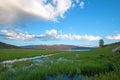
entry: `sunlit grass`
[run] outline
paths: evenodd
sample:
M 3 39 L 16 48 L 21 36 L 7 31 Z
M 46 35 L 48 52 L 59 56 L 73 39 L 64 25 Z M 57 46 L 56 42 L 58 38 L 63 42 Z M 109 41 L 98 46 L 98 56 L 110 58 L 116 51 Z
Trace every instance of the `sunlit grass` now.
M 63 52 L 65 51 L 50 50 L 33 50 L 27 49 L 29 50 L 25 49 L 1 49 L 0 52 L 0 61 L 12 59 L 15 59 L 28 57 L 37 56 L 49 54 L 53 54 Z
M 4 65 L 0 64 L 0 80 L 38 80 L 45 80 L 49 78 L 49 77 L 53 77 L 57 79 L 58 80 L 63 79 L 63 77 L 67 75 L 67 77 L 72 78 L 76 75 L 83 75 L 82 78 L 84 78 L 84 80 L 94 80 L 92 79 L 99 80 L 119 80 L 120 78 L 120 54 L 113 54 L 111 50 L 119 45 L 111 45 L 113 46 L 108 46 L 89 51 L 78 52 L 60 51 L 44 51 L 38 50 L 31 52 L 33 51 L 26 51 L 31 53 L 30 54 L 28 53 L 26 54 L 24 50 L 23 51 L 21 50 L 21 54 L 24 54 L 24 58 L 28 56 L 28 54 L 30 55 L 29 57 L 35 55 L 48 54 L 61 53 L 49 57 L 44 59 L 40 59 L 44 62 L 36 65 L 33 60 L 27 61 L 16 62 L 10 65 L 13 65 L 10 67 L 8 67 L 8 65 Z M 11 57 L 14 55 L 9 56 L 7 59 L 15 58 L 16 55 L 19 56 L 16 54 L 20 54 L 20 51 L 13 56 L 15 57 Z M 7 52 L 3 55 L 2 53 L 2 57 L 3 56 L 9 53 L 6 51 Z M 2 58 L 1 60 L 6 60 L 6 58 Z M 81 79 L 81 77 L 77 77 L 79 79 Z M 16 52 L 18 51 L 12 50 Z M 12 54 L 11 51 L 10 54 Z

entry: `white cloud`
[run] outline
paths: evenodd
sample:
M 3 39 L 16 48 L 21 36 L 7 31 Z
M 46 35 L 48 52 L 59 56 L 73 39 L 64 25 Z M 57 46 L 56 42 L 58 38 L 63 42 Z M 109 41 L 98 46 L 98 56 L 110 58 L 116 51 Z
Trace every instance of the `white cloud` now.
M 55 6 L 57 2 L 57 0 L 52 0 L 52 2 Z
M 27 33 L 22 33 L 18 30 L 13 30 L 15 31 L 11 30 L 1 30 L 1 32 L 5 34 L 5 38 L 8 39 L 14 40 L 12 39 L 21 40 L 30 40 L 34 38 L 35 36 L 36 35 L 32 35 L 26 32 Z
M 58 33 L 58 31 L 54 29 L 50 30 L 46 30 L 44 34 L 41 34 L 38 36 L 32 34 L 26 33 L 22 33 L 18 30 L 1 30 L 1 32 L 5 34 L 5 38 L 9 39 L 24 40 L 30 40 L 34 39 L 45 40 L 89 40 L 90 41 L 99 40 L 102 38 L 100 36 L 86 35 L 78 35 L 68 34 Z
M 54 36 L 58 34 L 56 30 L 54 29 L 50 30 L 46 30 L 46 35 Z
M 82 1 L 81 1 L 79 5 L 81 8 L 84 8 L 85 3 Z
M 92 40 L 90 41 L 95 40 L 100 40 L 102 38 L 98 36 L 89 35 L 85 35 L 81 37 L 86 40 Z
M 10 24 L 20 24 L 20 21 L 25 20 L 29 20 L 31 18 L 37 18 L 47 20 L 53 21 L 57 21 L 58 16 L 59 17 L 64 18 L 64 16 L 65 12 L 66 12 L 70 9 L 72 5 L 72 1 L 70 0 L 52 0 L 52 2 L 48 2 L 48 0 L 11 0 L 13 1 L 7 0 L 0 0 L 0 23 L 1 25 Z M 22 25 L 22 22 L 21 23 Z
M 63 14 L 71 7 L 72 3 L 72 1 L 70 0 L 57 0 L 57 9 L 56 13 L 62 17 L 63 18 L 64 18 Z
M 46 39 L 46 36 L 49 41 L 49 39 L 60 40 L 90 40 L 91 41 L 96 40 L 100 40 L 102 38 L 100 36 L 86 35 L 79 35 L 65 34 L 62 33 L 60 35 L 57 30 L 53 29 L 51 30 L 46 30 L 45 34 L 44 35 L 43 33 L 44 37 L 42 37 Z
M 120 34 L 117 34 L 113 36 L 107 36 L 106 38 L 109 40 L 120 40 Z

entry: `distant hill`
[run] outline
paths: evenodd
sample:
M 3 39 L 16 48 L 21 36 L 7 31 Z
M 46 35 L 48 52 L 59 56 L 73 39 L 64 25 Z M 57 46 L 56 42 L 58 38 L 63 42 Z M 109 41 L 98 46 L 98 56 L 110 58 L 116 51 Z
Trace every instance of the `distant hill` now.
M 20 48 L 20 47 L 9 44 L 8 44 L 1 42 L 0 43 L 0 49 L 11 49 Z
M 83 50 L 94 49 L 96 47 L 82 47 L 71 45 L 59 44 L 55 44 L 57 45 L 34 45 L 22 46 L 22 48 L 35 49 L 49 50 Z
M 114 43 L 103 45 L 106 46 L 112 46 L 116 45 L 120 46 L 120 42 L 116 42 Z
M 60 44 L 52 45 L 33 45 L 21 46 L 19 47 L 14 45 L 8 44 L 1 42 L 0 43 L 0 49 L 19 49 L 17 48 L 21 49 L 19 48 L 24 49 L 35 49 L 48 50 L 83 50 L 94 49 L 94 47 L 82 47 L 71 45 Z

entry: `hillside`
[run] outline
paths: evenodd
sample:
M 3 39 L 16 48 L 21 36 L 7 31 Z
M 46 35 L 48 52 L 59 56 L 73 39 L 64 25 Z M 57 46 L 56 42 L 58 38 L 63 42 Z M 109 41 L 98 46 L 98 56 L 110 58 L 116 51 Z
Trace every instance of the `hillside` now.
M 94 49 L 94 47 L 82 47 L 71 45 L 60 44 L 56 44 L 54 45 L 34 45 L 22 46 L 22 48 L 35 49 L 49 50 L 83 50 L 90 49 Z
M 7 43 L 0 42 L 0 49 L 9 49 L 20 48 L 20 47 L 9 44 L 5 44 Z
M 114 42 L 116 43 L 107 44 L 103 46 L 111 46 L 118 45 L 119 47 L 120 43 L 120 42 Z

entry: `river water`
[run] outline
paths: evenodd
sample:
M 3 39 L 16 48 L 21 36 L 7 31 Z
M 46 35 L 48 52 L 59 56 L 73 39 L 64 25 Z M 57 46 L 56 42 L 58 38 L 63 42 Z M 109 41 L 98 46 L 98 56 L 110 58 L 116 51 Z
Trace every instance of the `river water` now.
M 37 59 L 48 57 L 56 54 L 48 54 L 50 55 L 45 55 L 37 56 L 26 58 L 15 59 L 11 60 L 7 60 L 0 62 L 0 64 L 11 64 L 15 62 L 24 61 Z

